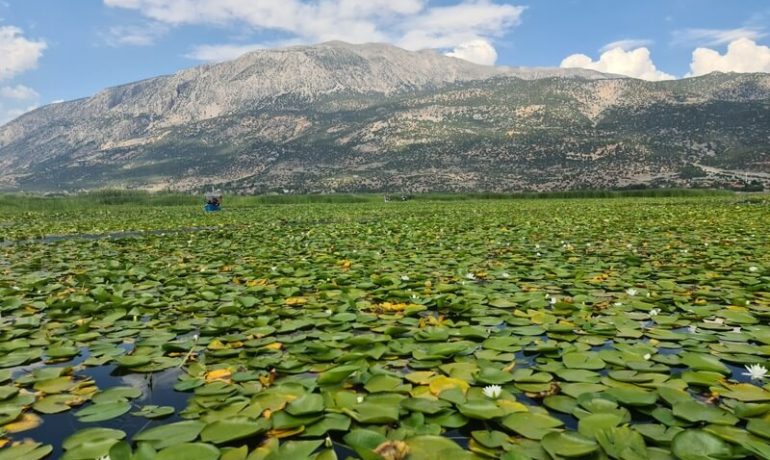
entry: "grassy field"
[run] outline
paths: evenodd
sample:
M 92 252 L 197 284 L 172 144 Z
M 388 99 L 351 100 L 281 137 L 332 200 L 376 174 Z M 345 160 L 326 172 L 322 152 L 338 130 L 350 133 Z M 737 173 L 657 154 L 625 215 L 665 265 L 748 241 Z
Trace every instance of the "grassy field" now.
M 0 458 L 129 459 L 302 459 L 568 458 L 665 459 L 770 458 L 770 389 L 761 370 L 770 364 L 770 199 L 765 195 L 585 198 L 573 196 L 536 200 L 521 196 L 421 196 L 411 201 L 384 203 L 381 196 L 355 195 L 316 197 L 226 197 L 224 212 L 203 214 L 199 197 L 104 193 L 74 198 L 0 197 L 0 443 Z

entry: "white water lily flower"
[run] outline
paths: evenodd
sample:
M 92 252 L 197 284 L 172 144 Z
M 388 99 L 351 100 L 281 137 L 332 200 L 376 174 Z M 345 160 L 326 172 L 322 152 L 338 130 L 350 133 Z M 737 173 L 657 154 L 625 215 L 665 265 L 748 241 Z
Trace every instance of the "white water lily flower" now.
M 537 257 L 540 257 L 541 255 L 540 251 L 539 253 L 538 251 L 536 254 Z
M 330 315 L 334 312 L 330 309 L 326 309 L 325 312 L 326 314 Z
M 555 305 L 555 304 L 557 301 L 558 300 L 554 297 L 551 297 L 549 302 L 550 302 L 551 305 Z
M 622 302 L 616 302 L 615 301 L 614 306 L 617 306 L 618 307 L 623 305 Z
M 111 457 L 109 455 L 105 455 L 97 458 L 96 460 L 111 460 Z
M 540 247 L 540 244 L 535 244 L 535 248 L 538 249 L 540 249 L 541 245 Z
M 273 272 L 277 271 L 277 267 L 276 266 L 272 266 L 271 269 L 272 273 Z
M 765 367 L 759 364 L 754 364 L 750 365 L 746 365 L 745 367 L 748 372 L 742 375 L 750 376 L 752 380 L 760 380 L 764 379 L 768 371 Z
M 483 394 L 489 398 L 494 399 L 496 399 L 500 397 L 502 390 L 501 386 L 497 385 L 490 385 L 483 388 Z
M 649 311 L 649 316 L 657 316 L 660 312 L 661 310 L 657 308 L 654 308 Z
M 732 331 L 734 333 L 738 333 L 739 335 L 742 331 L 741 327 L 734 327 Z
M 758 271 L 758 267 L 754 266 L 750 266 L 749 269 L 750 272 L 756 272 Z
M 476 278 L 476 276 L 472 273 L 468 273 L 464 276 L 468 279 L 471 280 L 475 280 Z
M 357 400 L 357 403 L 362 403 L 364 400 L 364 396 L 358 396 L 356 400 Z
M 688 328 L 689 333 L 696 334 L 694 333 L 698 333 L 698 328 L 694 325 L 690 325 Z
M 199 335 L 197 334 L 193 334 L 192 339 L 197 342 L 199 339 Z
M 646 360 L 650 360 L 652 356 L 652 355 L 648 353 L 643 356 L 643 358 Z
M 630 288 L 626 290 L 626 293 L 630 296 L 634 296 L 639 292 L 634 288 Z
M 405 275 L 403 275 L 399 278 L 403 281 L 408 281 L 410 280 L 409 276 Z
M 504 278 L 510 278 L 510 275 L 506 272 L 504 272 L 500 275 Z

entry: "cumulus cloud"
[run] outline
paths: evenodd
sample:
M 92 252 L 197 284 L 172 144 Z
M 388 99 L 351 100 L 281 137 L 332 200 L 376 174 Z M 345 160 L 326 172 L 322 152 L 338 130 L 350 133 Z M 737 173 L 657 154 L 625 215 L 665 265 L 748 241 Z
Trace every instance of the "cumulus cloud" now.
M 8 81 L 13 79 L 24 72 L 35 68 L 47 45 L 43 40 L 33 40 L 26 38 L 20 28 L 13 26 L 1 26 L 0 31 L 0 81 Z M 7 84 L 0 87 L 0 125 L 5 123 L 38 106 L 40 95 L 33 89 L 21 84 Z
M 256 31 L 272 31 L 286 35 L 289 42 L 310 43 L 339 40 L 355 43 L 376 42 L 390 42 L 409 49 L 437 48 L 478 60 L 481 48 L 475 53 L 459 50 L 482 39 L 491 47 L 494 39 L 502 36 L 512 27 L 518 24 L 525 8 L 489 0 L 456 0 L 456 5 L 430 6 L 427 0 L 283 0 L 279 2 L 274 0 L 103 0 L 106 6 L 135 10 L 147 18 L 170 25 L 199 24 L 218 26 L 244 25 Z M 208 45 L 209 49 L 200 46 L 187 55 L 195 60 L 211 54 L 218 57 L 228 54 L 225 45 Z M 240 50 L 254 45 L 235 44 L 230 50 Z M 493 54 L 487 48 L 485 58 L 487 63 Z
M 483 39 L 490 43 L 489 37 L 498 37 L 520 23 L 525 7 L 502 4 L 496 4 L 489 1 L 469 1 L 455 5 L 429 8 L 420 14 L 404 21 L 400 39 L 395 40 L 397 44 L 407 49 L 442 48 L 452 48 Z
M 488 41 L 482 39 L 478 39 L 456 46 L 453 51 L 446 53 L 447 56 L 458 58 L 482 65 L 494 65 L 497 59 L 497 53 L 495 49 Z
M 25 71 L 35 68 L 38 62 L 47 46 L 44 41 L 31 40 L 24 37 L 21 29 L 13 26 L 4 26 L 0 28 L 0 58 L 0 80 L 8 80 Z
M 599 52 L 605 52 L 616 48 L 620 48 L 626 51 L 632 50 L 638 48 L 650 46 L 654 43 L 652 40 L 646 39 L 625 39 L 609 43 L 601 48 Z
M 625 50 L 621 47 L 615 47 L 602 53 L 599 59 L 595 61 L 587 55 L 581 54 L 574 54 L 564 59 L 561 64 L 561 68 L 584 68 L 607 73 L 618 74 L 650 81 L 672 80 L 674 76 L 658 70 L 653 62 L 648 48 L 642 47 L 630 50 Z
M 39 102 L 40 96 L 35 90 L 24 85 L 18 84 L 11 86 L 4 86 L 0 87 L 0 125 L 17 117 L 28 111 L 37 108 Z
M 156 41 L 165 35 L 168 31 L 168 26 L 164 24 L 156 22 L 149 22 L 141 25 L 128 25 L 114 26 L 110 28 L 107 34 L 104 34 L 105 41 L 109 46 L 117 47 L 125 45 L 130 46 L 149 46 L 155 44 Z
M 18 100 L 22 101 L 39 98 L 39 94 L 33 89 L 23 85 L 19 84 L 14 86 L 6 86 L 0 87 L 0 97 L 10 99 Z
M 727 44 L 742 38 L 746 38 L 755 41 L 768 35 L 761 28 L 745 27 L 742 28 L 728 29 L 712 29 L 694 28 L 681 30 L 673 32 L 673 44 L 685 46 L 689 45 L 710 46 L 715 46 Z
M 196 60 L 211 62 L 219 62 L 234 59 L 248 52 L 265 48 L 263 44 L 252 44 L 242 45 L 224 44 L 222 45 L 203 45 L 195 47 L 191 52 L 185 55 L 185 57 Z
M 770 47 L 761 45 L 748 38 L 740 38 L 729 43 L 725 53 L 721 54 L 715 50 L 707 48 L 698 48 L 693 52 L 689 76 L 701 76 L 715 71 L 726 72 L 770 72 Z
M 37 102 L 22 104 L 17 101 L 6 99 L 0 97 L 0 126 L 38 107 L 38 103 Z

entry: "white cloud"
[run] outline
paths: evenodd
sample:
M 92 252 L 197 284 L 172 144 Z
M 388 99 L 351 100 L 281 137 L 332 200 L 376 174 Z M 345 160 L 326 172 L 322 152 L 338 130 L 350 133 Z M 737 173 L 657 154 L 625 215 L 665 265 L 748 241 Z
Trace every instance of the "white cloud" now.
M 8 99 L 20 100 L 21 101 L 39 98 L 39 94 L 34 90 L 26 86 L 20 84 L 13 86 L 6 86 L 0 87 L 0 97 Z
M 519 23 L 524 7 L 494 2 L 499 0 L 457 0 L 455 5 L 430 7 L 428 0 L 160 0 L 103 0 L 106 6 L 135 10 L 148 18 L 171 25 L 200 24 L 219 26 L 244 25 L 256 31 L 271 31 L 287 35 L 287 41 L 299 43 L 315 43 L 333 40 L 341 40 L 354 43 L 375 42 L 390 42 L 409 49 L 436 48 L 456 52 L 462 46 L 482 39 L 491 47 L 492 40 L 502 36 L 511 28 Z M 236 44 L 229 49 L 222 45 L 207 45 L 211 48 L 198 47 L 187 56 L 196 59 L 213 55 L 224 56 L 229 52 L 253 46 Z M 487 61 L 492 54 L 487 52 Z
M 650 81 L 670 80 L 675 78 L 674 76 L 658 70 L 652 60 L 649 49 L 643 47 L 630 50 L 625 50 L 619 46 L 603 52 L 597 61 L 593 61 L 589 56 L 582 54 L 574 54 L 564 59 L 561 64 L 561 68 L 585 68 L 607 73 L 618 74 Z
M 10 80 L 24 72 L 35 68 L 47 45 L 43 40 L 31 40 L 25 37 L 21 29 L 14 26 L 1 26 L 0 31 L 0 81 Z M 33 89 L 21 84 L 9 84 L 0 87 L 0 125 L 5 123 L 38 106 L 40 95 Z
M 768 35 L 761 28 L 747 27 L 743 28 L 727 29 L 712 29 L 694 28 L 681 30 L 673 32 L 673 44 L 685 46 L 689 45 L 710 46 L 716 46 L 730 43 L 741 38 L 746 38 L 755 41 Z
M 8 80 L 25 71 L 35 68 L 38 62 L 47 46 L 44 41 L 36 41 L 25 38 L 22 34 L 22 30 L 13 26 L 4 26 L 0 28 L 0 57 L 0 80 Z
M 707 48 L 698 48 L 693 52 L 689 76 L 701 76 L 715 71 L 726 72 L 770 72 L 770 47 L 761 45 L 748 38 L 740 38 L 731 42 L 728 46 L 724 55 L 715 50 Z
M 602 47 L 599 51 L 604 52 L 611 50 L 615 48 L 620 48 L 626 51 L 632 50 L 638 48 L 650 46 L 654 43 L 652 40 L 646 39 L 625 39 L 612 42 Z
M 506 4 L 498 4 L 485 0 L 463 2 L 456 5 L 429 8 L 419 15 L 409 18 L 404 22 L 401 36 L 397 41 L 398 45 L 408 49 L 439 48 L 453 48 L 462 44 L 489 37 L 497 37 L 502 35 L 511 28 L 519 24 L 525 8 Z
M 497 53 L 495 49 L 488 41 L 482 39 L 478 39 L 456 46 L 453 51 L 446 53 L 447 56 L 458 58 L 482 65 L 494 65 L 497 59 Z
M 203 45 L 195 47 L 191 52 L 185 55 L 185 57 L 196 60 L 211 62 L 219 62 L 234 59 L 248 52 L 265 48 L 265 46 L 260 44 L 242 45 L 222 44 L 224 45 Z
M 132 25 L 114 26 L 109 29 L 108 33 L 104 35 L 105 40 L 108 45 L 115 47 L 126 45 L 131 46 L 149 46 L 153 44 L 167 33 L 169 29 L 167 25 L 156 22 L 150 22 L 142 25 Z
M 38 107 L 37 103 L 22 105 L 18 104 L 18 101 L 8 100 L 0 98 L 0 126 Z

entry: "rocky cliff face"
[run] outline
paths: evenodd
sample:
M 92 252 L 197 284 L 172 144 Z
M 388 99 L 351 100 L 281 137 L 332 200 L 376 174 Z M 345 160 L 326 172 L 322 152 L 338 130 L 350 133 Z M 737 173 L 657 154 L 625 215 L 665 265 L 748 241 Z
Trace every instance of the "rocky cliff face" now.
M 418 190 L 542 190 L 625 185 L 677 179 L 679 170 L 696 164 L 724 170 L 748 169 L 760 175 L 769 172 L 770 76 L 761 74 L 717 75 L 671 82 L 652 83 L 582 70 L 500 68 L 480 66 L 432 52 L 409 52 L 386 44 L 355 45 L 333 42 L 314 46 L 258 51 L 229 62 L 201 67 L 105 90 L 90 98 L 42 107 L 0 128 L 0 187 L 46 190 L 116 187 L 194 189 L 211 183 L 245 191 Z

